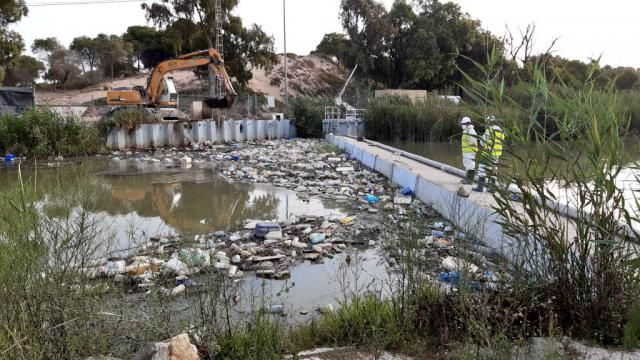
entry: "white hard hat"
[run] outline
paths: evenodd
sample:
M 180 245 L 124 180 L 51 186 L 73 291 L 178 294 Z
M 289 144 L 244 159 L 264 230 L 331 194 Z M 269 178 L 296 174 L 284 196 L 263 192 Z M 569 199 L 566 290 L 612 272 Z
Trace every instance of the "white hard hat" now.
M 465 124 L 469 124 L 471 123 L 471 119 L 470 118 L 465 116 L 466 117 L 464 117 L 460 120 L 460 124 L 464 125 Z
M 486 117 L 486 121 L 489 122 L 494 122 L 496 121 L 496 117 L 494 115 L 490 115 Z

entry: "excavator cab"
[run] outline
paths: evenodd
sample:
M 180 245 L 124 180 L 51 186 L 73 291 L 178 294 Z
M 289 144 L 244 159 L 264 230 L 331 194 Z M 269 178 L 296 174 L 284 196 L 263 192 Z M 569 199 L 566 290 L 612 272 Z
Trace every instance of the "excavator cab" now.
M 158 105 L 164 107 L 177 107 L 178 103 L 178 94 L 176 85 L 173 77 L 164 77 L 162 83 L 162 89 L 158 98 Z

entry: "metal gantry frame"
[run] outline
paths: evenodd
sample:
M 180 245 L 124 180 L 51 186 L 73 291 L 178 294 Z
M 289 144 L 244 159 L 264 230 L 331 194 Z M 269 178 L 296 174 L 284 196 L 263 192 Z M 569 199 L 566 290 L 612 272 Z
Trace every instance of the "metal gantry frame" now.
M 215 45 L 216 49 L 222 58 L 224 60 L 224 47 L 223 40 L 222 17 L 222 9 L 221 0 L 215 0 L 215 22 L 216 38 Z
M 220 55 L 224 62 L 223 26 L 223 14 L 222 9 L 221 0 L 215 0 L 215 5 L 214 9 L 215 13 L 215 47 L 217 51 Z M 213 75 L 210 71 L 209 77 L 210 85 L 210 89 L 212 89 L 212 97 L 220 99 L 225 97 L 224 79 L 217 75 Z

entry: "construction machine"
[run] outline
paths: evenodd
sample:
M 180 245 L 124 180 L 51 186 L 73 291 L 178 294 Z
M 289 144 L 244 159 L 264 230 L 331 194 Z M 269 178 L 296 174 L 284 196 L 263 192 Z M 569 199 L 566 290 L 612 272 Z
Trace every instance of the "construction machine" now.
M 195 118 L 202 117 L 203 113 L 210 114 L 210 109 L 229 108 L 232 104 L 237 94 L 224 67 L 224 61 L 216 49 L 211 48 L 207 50 L 199 51 L 180 56 L 175 59 L 163 61 L 154 68 L 147 79 L 146 87 L 140 86 L 135 86 L 131 88 L 117 88 L 107 91 L 107 104 L 124 107 L 139 107 L 147 109 L 163 120 L 177 120 L 188 117 L 177 109 L 179 100 L 176 85 L 173 77 L 167 76 L 172 71 L 207 67 L 209 75 L 209 93 L 202 103 L 194 104 L 193 109 L 198 109 Z

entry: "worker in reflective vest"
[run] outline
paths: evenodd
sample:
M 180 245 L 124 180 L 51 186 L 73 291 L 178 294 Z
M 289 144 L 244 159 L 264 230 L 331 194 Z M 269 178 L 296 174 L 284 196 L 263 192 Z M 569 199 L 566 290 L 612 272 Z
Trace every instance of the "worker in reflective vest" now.
M 466 170 L 466 178 L 462 180 L 462 184 L 473 184 L 473 181 L 475 173 L 475 160 L 478 149 L 478 138 L 473 126 L 469 117 L 463 117 L 460 122 L 463 132 L 461 142 L 463 165 Z
M 486 129 L 481 140 L 482 149 L 480 157 L 479 176 L 478 184 L 475 188 L 471 189 L 478 192 L 483 192 L 487 176 L 489 176 L 489 191 L 492 192 L 495 188 L 496 181 L 495 174 L 497 170 L 497 166 L 499 159 L 503 152 L 503 144 L 505 137 L 505 135 L 502 129 L 498 124 L 494 115 L 486 117 Z

